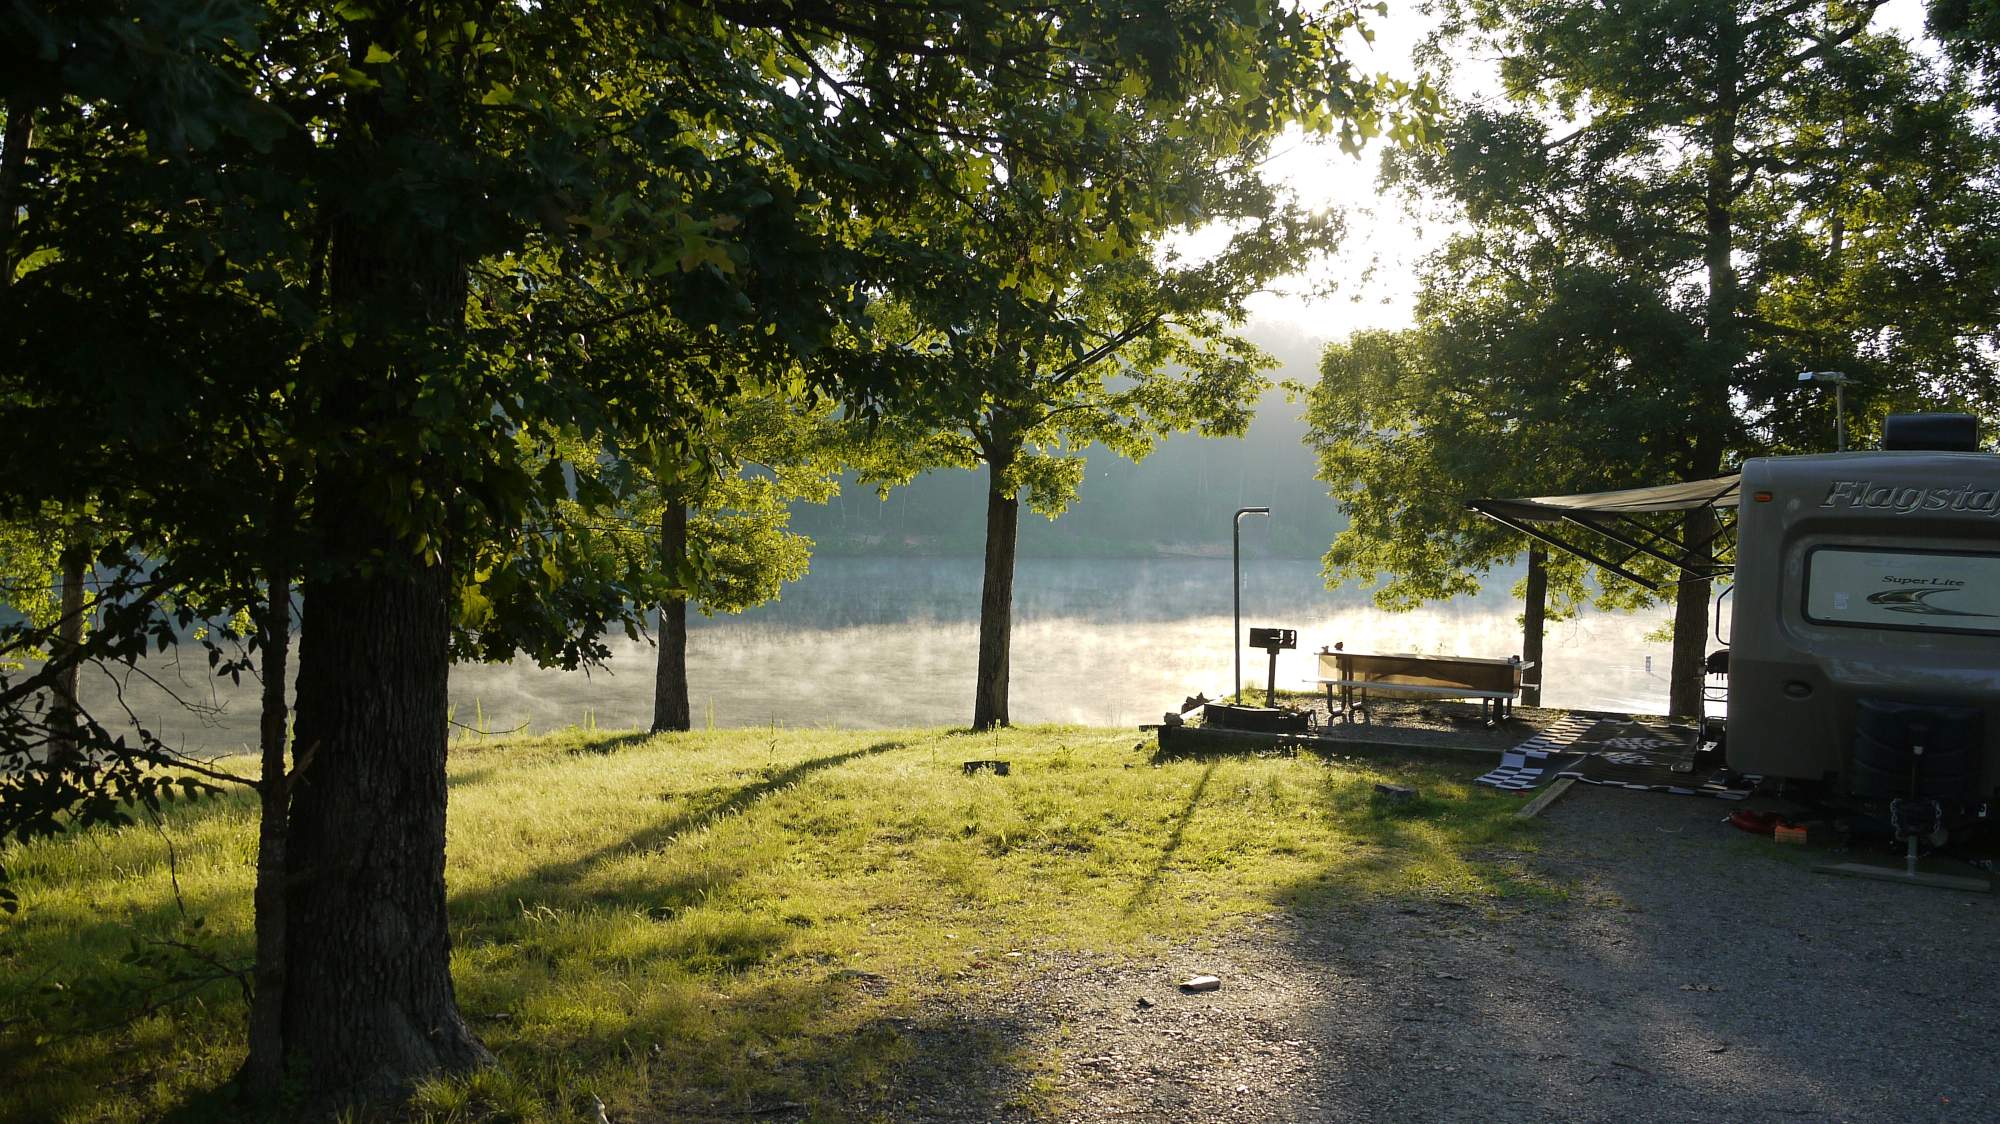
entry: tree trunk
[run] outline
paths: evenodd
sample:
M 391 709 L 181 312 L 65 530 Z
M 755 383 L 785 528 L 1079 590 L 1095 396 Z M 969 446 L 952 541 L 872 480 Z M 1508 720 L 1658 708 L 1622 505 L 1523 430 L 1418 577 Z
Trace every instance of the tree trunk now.
M 1009 725 L 1008 702 L 1012 591 L 1018 527 L 1019 500 L 1016 489 L 1002 483 L 1011 466 L 1013 450 L 988 456 L 989 478 L 985 548 L 973 728 L 981 731 Z
M 4 136 L 0 136 L 0 291 L 5 291 L 13 279 L 16 256 L 13 249 L 20 179 L 28 148 L 31 142 L 34 113 L 26 97 L 16 97 L 8 103 Z
M 493 1061 L 459 1015 L 449 972 L 450 947 L 444 877 L 445 855 L 449 577 L 445 566 L 433 565 L 412 572 L 393 570 L 312 582 L 304 602 L 296 693 L 298 746 L 287 857 L 286 981 L 282 1031 L 289 1061 L 304 1069 L 327 1104 L 400 1099 L 416 1079 L 439 1072 L 467 1070 Z
M 60 576 L 60 596 L 57 632 L 49 653 L 51 660 L 64 659 L 82 647 L 86 623 L 85 580 L 89 553 L 77 531 L 69 531 L 69 538 L 59 556 Z M 74 662 L 61 671 L 54 685 L 50 716 L 50 760 L 66 764 L 79 764 L 75 732 L 82 713 L 80 691 L 82 662 Z
M 409 493 L 400 480 L 425 481 L 434 497 L 454 494 L 453 468 L 419 441 L 368 446 L 351 458 L 329 452 L 314 479 L 313 532 L 328 545 L 320 573 L 305 582 L 296 685 L 295 751 L 286 860 L 286 980 L 282 1027 L 288 1067 L 306 1075 L 317 1111 L 357 1102 L 400 1099 L 423 1077 L 493 1064 L 458 1011 L 449 969 L 450 940 L 445 882 L 451 545 L 434 524 L 420 544 L 397 508 Z M 332 310 L 361 341 L 340 368 L 356 393 L 330 388 L 323 405 L 348 431 L 367 433 L 404 426 L 436 353 L 434 331 L 462 329 L 468 276 L 456 233 L 424 220 L 425 198 L 395 199 L 393 187 L 407 180 L 407 149 L 465 144 L 449 105 L 423 100 L 356 95 L 343 145 L 351 179 L 373 184 L 351 211 L 338 201 L 330 213 L 329 295 Z M 349 48 L 356 55 L 399 34 L 383 20 L 353 24 Z
M 1744 352 L 1738 319 L 1739 287 L 1733 256 L 1733 207 L 1738 159 L 1735 151 L 1741 96 L 1743 31 L 1734 9 L 1724 8 L 1718 30 L 1714 78 L 1715 100 L 1708 124 L 1708 171 L 1704 198 L 1706 294 L 1703 321 L 1707 337 L 1706 377 L 1699 385 L 1692 404 L 1687 479 L 1711 478 L 1720 471 L 1724 442 L 1731 415 L 1735 372 Z M 1672 716 L 1701 716 L 1703 667 L 1708 635 L 1710 582 L 1683 577 L 1676 591 L 1669 710 Z M 1689 549 L 1687 563 L 1706 567 L 1711 549 L 1705 545 L 1715 531 L 1715 512 L 1698 508 L 1684 514 L 1681 527 Z
M 286 750 L 287 719 L 286 680 L 290 640 L 290 583 L 287 566 L 276 564 L 267 573 L 267 602 L 261 623 L 263 691 L 260 730 L 261 769 L 257 788 L 260 799 L 259 842 L 253 903 L 256 949 L 253 996 L 248 1029 L 248 1054 L 243 1073 L 243 1087 L 251 1102 L 270 1105 L 280 1093 L 285 1069 L 283 1022 L 286 976 L 286 914 L 285 887 L 289 802 Z M 283 534 L 282 525 L 273 525 L 269 533 Z
M 686 731 L 692 727 L 686 664 L 687 638 L 687 601 L 685 597 L 670 597 L 661 604 L 659 623 L 659 653 L 656 671 L 656 693 L 652 727 L 653 732 Z M 661 519 L 661 559 L 664 566 L 677 575 L 684 570 L 687 557 L 688 510 L 686 504 L 670 497 Z
M 1711 582 L 1692 579 L 1683 574 L 1676 593 L 1670 677 L 1669 715 L 1699 718 L 1702 713 L 1704 665 L 1709 632 Z M 1690 546 L 1686 559 L 1692 565 L 1707 566 L 1710 555 L 1707 549 L 1695 550 L 1693 544 L 1704 542 L 1714 533 L 1716 518 L 1712 508 L 1698 508 L 1683 513 L 1682 532 Z
M 0 134 L 0 293 L 10 288 L 18 262 L 14 247 L 18 209 L 21 205 L 20 183 L 33 133 L 34 110 L 28 98 L 17 96 L 8 102 L 4 134 Z M 59 557 L 60 579 L 58 627 L 50 652 L 52 661 L 81 648 L 85 624 L 84 585 L 89 553 L 79 531 L 69 529 Z M 77 743 L 74 731 L 80 716 L 81 663 L 63 669 L 53 686 L 49 717 L 49 759 L 52 764 L 77 764 Z
M 1541 705 L 1541 688 L 1543 680 L 1544 627 L 1547 595 L 1546 565 L 1547 555 L 1545 547 L 1537 545 L 1530 547 L 1524 601 L 1522 659 L 1527 666 L 1523 673 L 1521 700 L 1523 705 L 1534 707 Z
M 33 133 L 34 109 L 27 97 L 18 96 L 8 101 L 4 133 L 0 133 L 0 293 L 10 288 L 18 262 L 14 247 L 18 209 L 21 205 L 20 183 Z M 59 557 L 60 579 L 58 630 L 49 654 L 52 661 L 81 647 L 84 629 L 84 581 L 89 553 L 77 532 L 69 530 Z M 77 763 L 77 743 L 74 733 L 80 714 L 81 663 L 61 671 L 52 688 L 49 715 L 49 763 L 65 765 Z

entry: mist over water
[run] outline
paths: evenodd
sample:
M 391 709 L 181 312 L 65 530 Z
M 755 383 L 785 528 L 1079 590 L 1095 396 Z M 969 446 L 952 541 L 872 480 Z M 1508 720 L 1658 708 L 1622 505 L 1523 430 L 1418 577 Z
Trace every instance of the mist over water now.
M 690 617 L 689 672 L 695 726 L 867 727 L 965 725 L 971 714 L 981 568 L 979 559 L 822 557 L 779 601 L 736 616 Z M 1232 677 L 1229 559 L 1146 559 L 1021 559 L 1017 566 L 1010 708 L 1015 723 L 1063 722 L 1123 726 L 1153 721 L 1188 694 L 1226 692 Z M 1297 628 L 1300 650 L 1280 655 L 1278 685 L 1301 689 L 1315 674 L 1314 651 L 1339 641 L 1351 649 L 1503 657 L 1520 652 L 1519 605 L 1506 596 L 1514 578 L 1499 575 L 1482 595 L 1399 614 L 1376 610 L 1365 591 L 1323 589 L 1315 560 L 1256 560 L 1243 563 L 1243 625 Z M 476 729 L 545 731 L 593 722 L 601 728 L 645 728 L 652 715 L 655 649 L 620 639 L 608 666 L 585 672 L 542 670 L 529 663 L 457 666 L 450 675 L 455 723 Z M 1658 713 L 1666 707 L 1669 645 L 1643 639 L 1666 619 L 1665 609 L 1639 614 L 1594 613 L 1548 626 L 1544 697 L 1546 705 Z M 191 715 L 139 676 L 125 683 L 126 699 L 152 729 L 191 752 L 228 752 L 254 743 L 259 690 L 247 676 L 240 687 L 211 679 L 196 648 L 185 659 L 155 658 L 144 669 L 183 696 L 219 708 L 210 716 Z M 1264 652 L 1245 650 L 1244 677 L 1262 682 L 1267 669 Z

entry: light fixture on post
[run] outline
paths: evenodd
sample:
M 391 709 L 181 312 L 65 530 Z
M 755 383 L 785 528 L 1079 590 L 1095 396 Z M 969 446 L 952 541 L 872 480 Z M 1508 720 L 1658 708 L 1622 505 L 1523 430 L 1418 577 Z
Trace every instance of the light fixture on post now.
M 1232 530 L 1232 559 L 1234 626 L 1232 641 L 1235 653 L 1235 697 L 1238 704 L 1242 701 L 1242 686 L 1241 659 L 1243 643 L 1240 602 L 1241 585 L 1240 574 L 1240 533 L 1241 519 L 1246 515 L 1262 515 L 1268 517 L 1270 513 L 1269 507 L 1247 507 L 1238 510 L 1233 517 Z
M 1798 378 L 1800 382 L 1828 383 L 1834 386 L 1836 393 L 1836 433 L 1837 451 L 1845 451 L 1845 430 L 1844 387 L 1850 380 L 1846 373 L 1835 371 L 1809 371 L 1799 373 Z

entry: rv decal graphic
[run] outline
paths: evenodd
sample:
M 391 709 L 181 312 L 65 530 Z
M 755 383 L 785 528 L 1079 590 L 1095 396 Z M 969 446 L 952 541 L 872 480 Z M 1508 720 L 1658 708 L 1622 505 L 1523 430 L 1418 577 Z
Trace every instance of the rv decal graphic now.
M 1819 546 L 1807 552 L 1803 616 L 1815 623 L 1953 633 L 2000 635 L 2000 552 Z
M 1893 612 L 1940 616 L 1971 617 L 1991 617 L 1995 614 L 1965 611 L 1932 604 L 1929 599 L 1942 594 L 1960 592 L 1964 587 L 1964 582 L 1949 582 L 1945 584 L 1887 590 L 1869 595 L 1866 600 L 1871 604 Z M 1891 581 L 1907 581 L 1911 579 L 1891 579 Z
M 1993 517 L 2000 516 L 2000 490 L 1978 487 L 1970 483 L 1955 486 L 1921 487 L 1876 484 L 1867 480 L 1836 480 L 1831 482 L 1820 506 L 1824 508 L 1842 507 L 1884 511 L 1899 514 L 1952 511 Z

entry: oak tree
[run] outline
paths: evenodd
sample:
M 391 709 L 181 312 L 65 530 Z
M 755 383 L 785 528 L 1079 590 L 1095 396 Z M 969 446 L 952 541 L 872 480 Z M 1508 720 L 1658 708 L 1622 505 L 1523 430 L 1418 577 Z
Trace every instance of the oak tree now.
M 1502 101 L 1462 107 L 1441 144 L 1398 161 L 1390 177 L 1461 214 L 1469 225 L 1429 266 L 1414 348 L 1470 393 L 1445 400 L 1487 415 L 1497 454 L 1551 467 L 1543 483 L 1520 482 L 1522 495 L 1716 477 L 1745 455 L 1817 446 L 1827 407 L 1795 393 L 1798 370 L 1840 368 L 1862 379 L 1864 418 L 1898 400 L 1969 401 L 1979 393 L 1995 318 L 1986 238 L 1991 138 L 1978 127 L 1962 79 L 1927 63 L 1898 40 L 1868 31 L 1878 4 L 1804 5 L 1780 1 L 1594 7 L 1557 0 L 1466 0 L 1448 5 L 1440 43 L 1499 55 Z M 1676 585 L 1670 711 L 1698 713 L 1710 588 L 1705 579 Z M 1330 434 L 1380 451 L 1380 468 L 1333 465 L 1329 478 L 1349 500 L 1410 467 L 1393 452 L 1404 435 Z M 1398 532 L 1366 519 L 1338 555 L 1401 555 L 1394 542 L 1466 532 L 1461 516 L 1442 517 Z M 1495 494 L 1491 476 L 1464 477 L 1442 472 L 1456 499 Z M 1711 510 L 1684 514 L 1679 536 L 1702 543 L 1716 530 Z M 1455 572 L 1447 555 L 1416 553 L 1401 560 L 1418 571 Z

